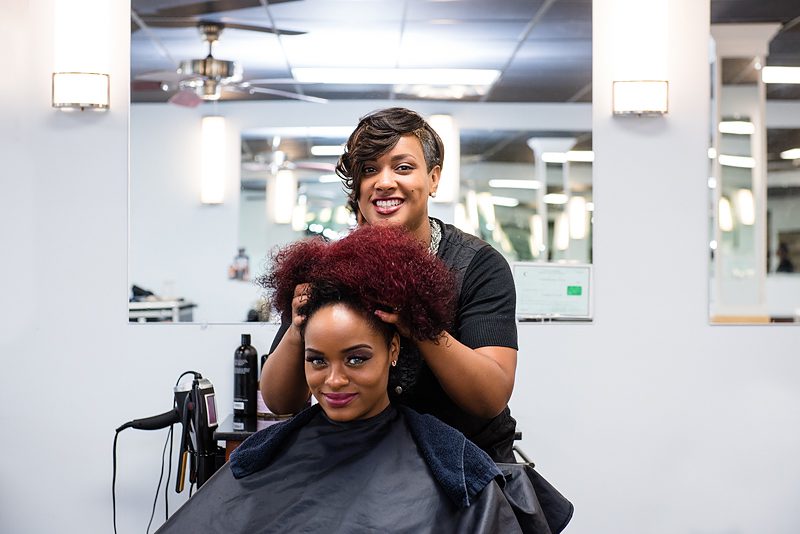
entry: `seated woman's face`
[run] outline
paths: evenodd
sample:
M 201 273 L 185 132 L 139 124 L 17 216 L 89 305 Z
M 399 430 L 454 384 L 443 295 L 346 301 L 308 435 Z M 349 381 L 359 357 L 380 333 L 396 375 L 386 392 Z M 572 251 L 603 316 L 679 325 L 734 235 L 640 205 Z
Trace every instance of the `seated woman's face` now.
M 309 388 L 329 418 L 336 421 L 348 421 L 373 417 L 383 411 L 389 404 L 387 389 L 390 362 L 397 359 L 399 352 L 399 338 L 396 334 L 388 346 L 382 333 L 376 331 L 362 315 L 343 304 L 332 304 L 319 309 L 307 321 L 305 329 L 305 374 Z

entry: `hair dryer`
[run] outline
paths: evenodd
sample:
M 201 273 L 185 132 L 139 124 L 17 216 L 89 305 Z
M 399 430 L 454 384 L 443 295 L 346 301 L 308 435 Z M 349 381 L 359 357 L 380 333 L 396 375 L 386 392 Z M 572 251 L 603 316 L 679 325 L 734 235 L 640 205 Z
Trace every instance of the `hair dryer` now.
M 162 414 L 130 421 L 117 428 L 117 432 L 130 428 L 145 430 L 158 430 L 178 423 L 182 425 L 180 453 L 176 491 L 182 492 L 188 464 L 189 480 L 199 488 L 216 470 L 216 458 L 218 447 L 213 436 L 214 430 L 218 425 L 214 388 L 211 382 L 198 373 L 193 373 L 194 379 L 190 382 L 185 382 L 174 387 L 174 403 L 172 409 Z

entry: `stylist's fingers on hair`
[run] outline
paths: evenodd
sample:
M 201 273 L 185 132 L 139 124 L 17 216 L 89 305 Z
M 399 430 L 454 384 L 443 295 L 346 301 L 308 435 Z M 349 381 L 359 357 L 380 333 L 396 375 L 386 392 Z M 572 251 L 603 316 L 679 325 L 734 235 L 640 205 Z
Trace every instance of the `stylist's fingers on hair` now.
M 294 295 L 292 301 L 292 322 L 294 326 L 300 326 L 304 320 L 304 316 L 299 314 L 298 309 L 307 301 L 310 288 L 310 284 L 306 283 L 298 284 L 295 288 Z
M 398 312 L 389 312 L 379 309 L 374 312 L 376 316 L 386 323 L 394 325 L 401 336 L 408 338 L 410 337 L 410 330 L 402 321 Z

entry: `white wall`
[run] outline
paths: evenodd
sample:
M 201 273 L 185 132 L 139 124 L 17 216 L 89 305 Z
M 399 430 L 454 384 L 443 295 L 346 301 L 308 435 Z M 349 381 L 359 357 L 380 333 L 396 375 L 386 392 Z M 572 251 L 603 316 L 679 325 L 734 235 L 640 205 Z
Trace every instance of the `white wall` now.
M 671 22 L 681 29 L 673 34 L 670 114 L 666 119 L 619 121 L 610 117 L 607 40 L 613 27 L 601 0 L 595 0 L 594 88 L 595 196 L 596 321 L 593 325 L 522 326 L 520 361 L 512 408 L 524 434 L 523 446 L 547 476 L 577 505 L 570 533 L 796 533 L 800 527 L 796 506 L 800 496 L 800 364 L 797 353 L 800 330 L 793 327 L 712 327 L 707 324 L 707 203 L 705 150 L 708 74 L 704 60 L 708 29 L 708 0 L 673 0 Z M 126 324 L 126 293 L 127 6 L 114 4 L 113 53 L 118 62 L 112 75 L 112 110 L 105 114 L 62 115 L 49 108 L 53 0 L 3 3 L 0 24 L 15 82 L 0 85 L 0 154 L 3 164 L 0 200 L 3 308 L 0 335 L 2 409 L 0 415 L 7 449 L 0 459 L 0 532 L 109 532 L 111 527 L 111 446 L 115 427 L 126 420 L 167 410 L 171 401 L 171 387 L 179 372 L 193 367 L 214 380 L 223 413 L 230 408 L 230 361 L 239 333 L 250 331 L 258 348 L 264 351 L 274 331 L 270 326 L 139 326 Z M 117 494 L 120 533 L 143 531 L 157 480 L 163 434 L 127 431 L 120 436 Z M 641 202 L 642 197 L 664 199 L 659 204 Z

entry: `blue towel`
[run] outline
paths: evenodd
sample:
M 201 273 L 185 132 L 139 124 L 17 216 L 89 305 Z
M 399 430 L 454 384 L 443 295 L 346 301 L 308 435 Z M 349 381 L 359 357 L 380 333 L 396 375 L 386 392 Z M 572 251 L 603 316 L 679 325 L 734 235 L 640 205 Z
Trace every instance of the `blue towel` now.
M 400 405 L 398 407 L 405 417 L 412 435 L 423 457 L 437 481 L 452 500 L 462 508 L 468 507 L 487 484 L 496 479 L 502 488 L 505 480 L 500 470 L 487 453 L 470 441 L 459 431 L 428 414 L 421 414 L 407 407 Z
M 486 453 L 469 440 L 460 432 L 430 415 L 422 415 L 407 407 L 401 405 L 397 406 L 404 418 L 415 443 L 437 482 L 456 505 L 463 508 L 470 506 L 480 492 L 495 478 L 502 487 L 505 481 L 501 471 Z M 298 429 L 307 423 L 322 410 L 318 405 L 314 405 L 299 413 L 291 419 L 268 427 L 250 436 L 231 455 L 230 462 L 231 470 L 235 478 L 240 479 L 265 468 L 282 448 L 283 443 Z

